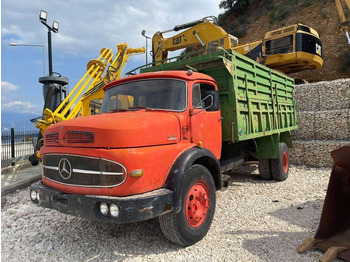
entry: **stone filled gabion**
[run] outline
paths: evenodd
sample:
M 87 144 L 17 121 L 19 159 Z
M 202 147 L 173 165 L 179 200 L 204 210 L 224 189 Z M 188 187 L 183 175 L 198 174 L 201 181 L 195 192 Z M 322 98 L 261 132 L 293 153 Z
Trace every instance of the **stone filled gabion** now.
M 341 79 L 328 82 L 321 82 L 296 86 L 295 96 L 297 101 L 297 116 L 299 129 L 292 131 L 293 143 L 293 148 L 290 150 L 292 163 L 298 165 L 306 165 L 312 167 L 331 167 L 333 163 L 329 153 L 333 150 L 337 148 L 350 143 L 350 78 L 348 79 Z

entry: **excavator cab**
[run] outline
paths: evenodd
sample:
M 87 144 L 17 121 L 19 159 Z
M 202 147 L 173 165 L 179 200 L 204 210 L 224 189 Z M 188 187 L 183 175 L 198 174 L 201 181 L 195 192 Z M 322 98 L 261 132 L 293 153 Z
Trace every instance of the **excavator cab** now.
M 310 27 L 300 24 L 297 24 L 272 31 L 266 33 L 262 45 L 262 60 L 266 57 L 265 65 L 274 69 L 287 73 L 297 72 L 306 69 L 320 69 L 323 63 L 322 54 L 322 44 L 316 31 Z
M 234 50 L 251 58 L 273 69 L 286 73 L 293 73 L 308 69 L 319 69 L 323 66 L 322 51 L 322 44 L 316 31 L 310 27 L 300 24 L 296 24 L 267 32 L 263 40 L 245 44 L 234 47 Z

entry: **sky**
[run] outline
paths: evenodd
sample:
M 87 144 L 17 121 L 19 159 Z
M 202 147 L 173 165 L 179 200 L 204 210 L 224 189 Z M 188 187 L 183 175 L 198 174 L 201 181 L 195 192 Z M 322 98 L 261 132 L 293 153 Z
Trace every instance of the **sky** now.
M 47 28 L 39 22 L 40 9 L 48 12 L 47 24 L 52 25 L 53 21 L 59 21 L 59 32 L 52 34 L 53 62 L 53 71 L 69 79 L 68 89 L 71 90 L 85 73 L 87 64 L 90 60 L 98 58 L 101 48 L 111 48 L 115 54 L 117 44 L 126 42 L 131 48 L 145 47 L 145 39 L 141 34 L 141 30 L 146 30 L 146 35 L 152 37 L 155 32 L 172 29 L 176 25 L 186 23 L 208 16 L 217 16 L 224 11 L 219 9 L 220 0 L 193 0 L 189 1 L 181 0 L 175 1 L 153 0 L 121 0 L 115 1 L 109 0 L 30 0 L 1 0 L 1 130 L 6 131 L 13 127 L 17 130 L 36 129 L 29 119 L 42 115 L 43 103 L 42 85 L 37 80 L 44 75 L 44 54 L 45 56 L 45 73 L 48 74 L 47 36 Z M 145 63 L 145 54 L 131 56 L 124 73 Z M 44 48 L 40 46 L 9 46 L 9 43 L 16 43 L 24 45 L 44 45 Z M 163 36 L 168 37 L 175 35 L 174 31 Z M 149 40 L 148 45 L 148 54 L 152 46 Z M 147 61 L 152 61 L 149 53 Z

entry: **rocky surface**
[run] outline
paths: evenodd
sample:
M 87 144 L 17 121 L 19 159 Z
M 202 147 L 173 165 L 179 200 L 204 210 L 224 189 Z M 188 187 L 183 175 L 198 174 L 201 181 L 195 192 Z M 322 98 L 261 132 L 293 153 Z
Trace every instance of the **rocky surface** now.
M 306 238 L 312 237 L 317 229 L 330 174 L 330 169 L 322 168 L 291 167 L 288 179 L 283 182 L 267 181 L 261 180 L 257 174 L 257 166 L 242 167 L 232 172 L 228 190 L 217 192 L 217 205 L 213 223 L 209 232 L 203 240 L 192 246 L 185 248 L 172 244 L 163 236 L 156 219 L 139 223 L 119 225 L 85 220 L 75 217 L 62 214 L 56 211 L 37 207 L 29 201 L 29 190 L 21 190 L 2 199 L 1 232 L 2 261 L 191 261 L 319 261 L 322 252 L 312 251 L 300 255 L 296 250 Z

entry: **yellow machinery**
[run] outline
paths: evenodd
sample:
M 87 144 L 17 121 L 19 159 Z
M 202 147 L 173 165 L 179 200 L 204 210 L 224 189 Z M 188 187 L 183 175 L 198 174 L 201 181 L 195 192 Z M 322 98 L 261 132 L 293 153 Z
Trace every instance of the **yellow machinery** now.
M 108 83 L 119 78 L 128 60 L 131 55 L 145 52 L 144 48 L 133 49 L 128 47 L 127 43 L 122 43 L 117 45 L 118 51 L 115 55 L 111 52 L 114 50 L 105 48 L 101 49 L 99 59 L 91 60 L 87 65 L 87 70 L 84 76 L 80 80 L 69 94 L 61 103 L 53 113 L 49 108 L 44 109 L 42 119 L 36 123 L 36 127 L 40 129 L 41 137 L 39 137 L 36 147 L 36 153 L 29 158 L 30 162 L 35 166 L 38 162 L 40 156 L 38 151 L 42 145 L 42 138 L 45 130 L 52 125 L 59 122 L 81 116 L 86 116 L 98 113 L 104 94 L 103 87 Z
M 144 53 L 146 49 L 142 48 L 136 49 L 128 48 L 126 42 L 118 45 L 118 51 L 114 58 L 113 57 L 112 49 L 103 48 L 100 53 L 101 53 L 98 59 L 90 61 L 87 66 L 87 71 L 70 93 L 61 103 L 53 113 L 50 109 L 45 109 L 41 120 L 36 123 L 36 127 L 40 129 L 42 133 L 51 125 L 62 121 L 74 118 L 78 116 L 86 116 L 96 113 L 99 109 L 95 106 L 102 99 L 104 94 L 103 87 L 108 83 L 116 79 L 120 78 L 123 69 L 127 62 L 130 55 L 138 53 Z M 105 74 L 104 74 L 106 67 L 108 67 Z
M 271 31 L 266 33 L 263 40 L 258 41 L 242 45 L 238 45 L 238 39 L 224 31 L 222 28 L 217 25 L 215 17 L 206 17 L 196 21 L 181 25 L 175 26 L 174 29 L 162 32 L 157 32 L 153 37 L 152 41 L 153 61 L 156 65 L 164 63 L 168 56 L 168 51 L 178 50 L 184 48 L 191 47 L 195 49 L 203 49 L 203 52 L 211 52 L 216 51 L 218 47 L 226 49 L 232 49 L 240 53 L 248 56 L 262 63 L 271 68 L 287 73 L 297 72 L 306 69 L 320 69 L 323 63 L 322 54 L 322 45 L 317 32 L 313 29 L 305 25 L 297 24 Z M 183 29 L 187 30 L 169 38 L 164 38 L 162 34 L 174 31 L 178 31 Z
M 350 43 L 350 38 L 349 34 L 350 26 L 350 22 L 346 17 L 344 13 L 344 10 L 343 5 L 341 0 L 335 0 L 336 5 L 340 21 L 341 22 L 340 27 L 341 31 L 343 31 L 346 35 L 348 42 L 349 45 Z M 350 11 L 350 0 L 342 0 L 344 1 L 348 12 Z
M 255 58 L 260 62 L 271 68 L 278 70 L 285 73 L 292 73 L 307 69 L 320 69 L 323 63 L 322 54 L 322 44 L 316 31 L 310 27 L 300 24 L 295 24 L 282 28 L 267 32 L 263 40 L 235 47 L 234 50 L 251 57 Z
M 219 47 L 226 49 L 232 48 L 238 44 L 238 39 L 224 31 L 222 28 L 216 25 L 217 21 L 215 17 L 210 16 L 186 24 L 174 26 L 174 29 L 161 32 L 156 32 L 152 39 L 153 62 L 157 65 L 165 62 L 161 60 L 167 59 L 168 55 L 168 51 L 173 51 L 189 47 L 202 48 L 205 50 L 215 50 Z M 187 28 L 188 29 L 170 38 L 164 38 L 162 34 L 174 31 L 178 31 Z

